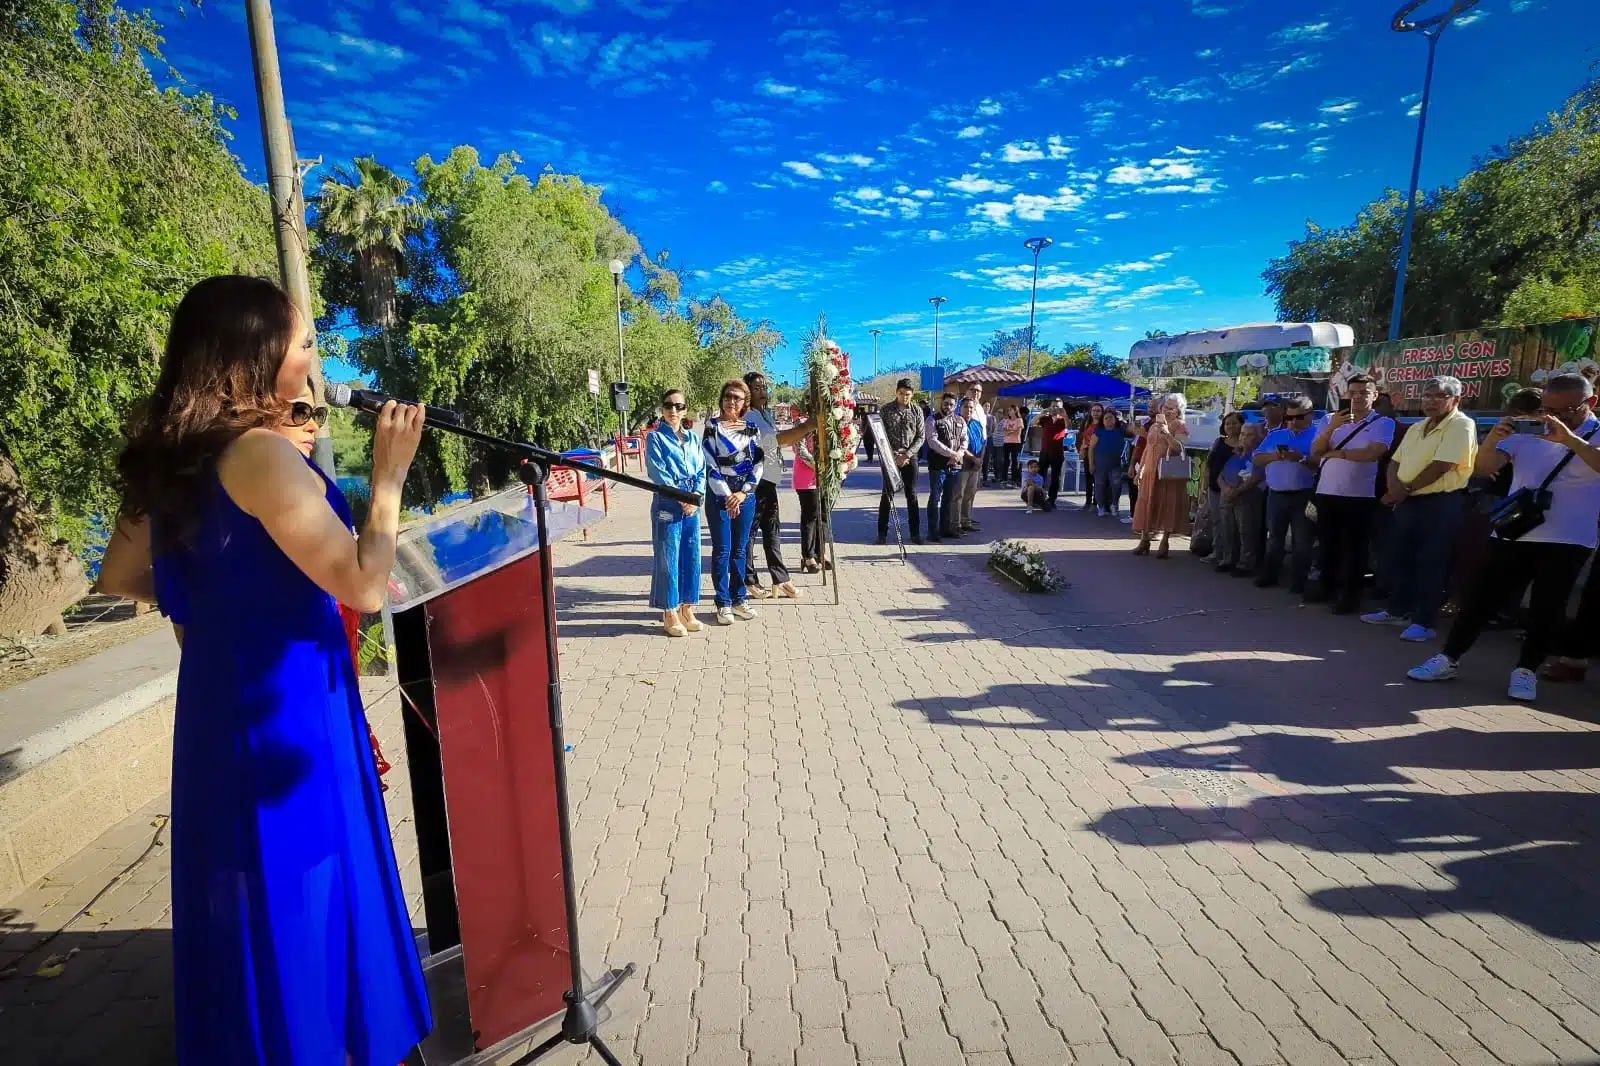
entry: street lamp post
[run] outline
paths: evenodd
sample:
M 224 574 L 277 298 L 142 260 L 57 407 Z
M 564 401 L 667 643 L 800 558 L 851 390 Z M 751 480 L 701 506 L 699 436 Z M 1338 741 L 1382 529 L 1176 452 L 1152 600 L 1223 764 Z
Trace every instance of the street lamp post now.
M 939 314 L 941 305 L 946 302 L 946 298 L 939 296 L 929 298 L 929 302 L 934 306 L 934 324 L 935 328 L 934 339 L 934 352 L 935 360 L 934 364 L 936 368 L 941 366 L 939 351 Z
M 1396 32 L 1420 32 L 1428 40 L 1428 58 L 1420 106 L 1417 138 L 1399 254 L 1389 338 L 1394 341 L 1400 337 L 1404 293 L 1413 228 L 1425 133 L 1431 94 L 1431 86 L 1438 39 L 1450 22 L 1477 4 L 1480 0 L 1452 0 L 1449 9 L 1437 16 L 1412 22 L 1408 18 L 1425 0 L 1413 0 L 1397 11 L 1390 27 Z
M 1032 290 L 1030 301 L 1030 321 L 1028 333 L 1028 349 L 1026 357 L 1026 375 L 1029 380 L 1033 379 L 1032 368 L 1032 358 L 1035 346 L 1035 316 L 1039 262 L 1040 253 L 1054 242 L 1049 237 L 1032 237 L 1024 242 L 1025 246 L 1032 251 L 1034 259 Z
M 622 308 L 621 299 L 621 282 L 626 263 L 619 259 L 612 259 L 608 266 L 614 280 L 614 290 L 616 306 L 616 315 L 620 381 L 625 386 L 627 382 L 624 353 Z M 626 412 L 618 412 L 622 436 L 626 437 L 628 433 L 628 420 Z
M 882 330 L 877 328 L 869 330 L 869 332 L 873 338 L 874 345 L 873 352 L 873 376 L 876 377 L 878 373 L 878 348 L 879 340 Z

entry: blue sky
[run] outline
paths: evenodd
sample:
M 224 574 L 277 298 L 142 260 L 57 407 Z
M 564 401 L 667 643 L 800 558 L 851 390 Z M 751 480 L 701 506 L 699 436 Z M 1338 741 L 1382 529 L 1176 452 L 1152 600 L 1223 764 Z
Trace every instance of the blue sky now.
M 404 172 L 415 158 L 470 142 L 487 157 L 514 150 L 534 172 L 547 163 L 606 187 L 607 201 L 651 250 L 668 249 L 694 295 L 722 293 L 746 315 L 772 319 L 791 340 L 773 370 L 795 375 L 800 331 L 821 311 L 859 366 L 872 360 L 869 328 L 880 327 L 883 366 L 932 361 L 931 296 L 944 296 L 939 343 L 946 367 L 967 366 L 991 331 L 1027 325 L 1031 257 L 1022 240 L 1040 234 L 1056 241 L 1041 257 L 1037 334 L 1042 344 L 1097 341 L 1119 356 L 1149 328 L 1177 332 L 1274 318 L 1258 274 L 1308 220 L 1343 225 L 1365 201 L 1408 180 L 1426 43 L 1388 29 L 1396 0 L 1272 3 L 1256 0 L 1133 0 L 1120 4 L 1061 2 L 778 5 L 720 0 L 279 0 L 275 7 L 288 107 L 300 155 L 337 163 L 369 152 Z M 1552 111 L 1600 59 L 1600 7 L 1592 0 L 1484 0 L 1442 39 L 1423 175 L 1424 186 L 1456 179 L 1478 154 Z M 241 0 L 206 0 L 201 12 L 166 19 L 169 57 L 191 80 L 238 108 L 235 149 L 258 178 L 262 156 Z

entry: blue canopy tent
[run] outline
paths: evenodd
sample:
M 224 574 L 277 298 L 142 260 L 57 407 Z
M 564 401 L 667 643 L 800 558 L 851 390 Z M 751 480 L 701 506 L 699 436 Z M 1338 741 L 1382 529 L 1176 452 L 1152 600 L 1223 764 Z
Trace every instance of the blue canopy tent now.
M 1134 387 L 1132 382 L 1074 367 L 1070 367 L 1036 379 L 1000 389 L 997 395 L 1013 397 L 1045 396 L 1082 399 L 1112 399 L 1128 396 L 1131 390 L 1136 398 L 1148 399 L 1151 395 L 1148 389 Z

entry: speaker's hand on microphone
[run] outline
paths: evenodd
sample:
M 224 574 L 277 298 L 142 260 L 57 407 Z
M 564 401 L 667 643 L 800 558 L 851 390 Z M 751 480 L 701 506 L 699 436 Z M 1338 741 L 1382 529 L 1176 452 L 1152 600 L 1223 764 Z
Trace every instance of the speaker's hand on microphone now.
M 419 445 L 425 420 L 423 406 L 401 403 L 392 400 L 385 404 L 377 416 L 373 445 L 373 480 L 397 488 L 402 485 Z

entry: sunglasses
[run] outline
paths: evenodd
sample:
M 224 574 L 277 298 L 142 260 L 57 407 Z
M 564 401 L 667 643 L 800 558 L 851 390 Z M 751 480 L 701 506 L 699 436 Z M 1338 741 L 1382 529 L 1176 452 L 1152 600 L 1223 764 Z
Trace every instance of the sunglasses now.
M 684 403 L 667 402 L 662 404 L 663 411 L 682 411 L 687 410 L 687 405 Z
M 1541 413 L 1560 418 L 1588 410 L 1589 406 L 1587 401 L 1580 402 L 1557 409 L 1546 407 L 1541 407 Z
M 291 404 L 288 420 L 289 425 L 295 427 L 305 426 L 309 421 L 321 425 L 325 423 L 329 414 L 329 408 L 325 406 L 314 406 L 310 403 L 298 401 Z
M 1302 411 L 1300 412 L 1291 412 L 1286 415 L 1287 420 L 1297 420 L 1305 418 L 1312 418 L 1313 411 Z

